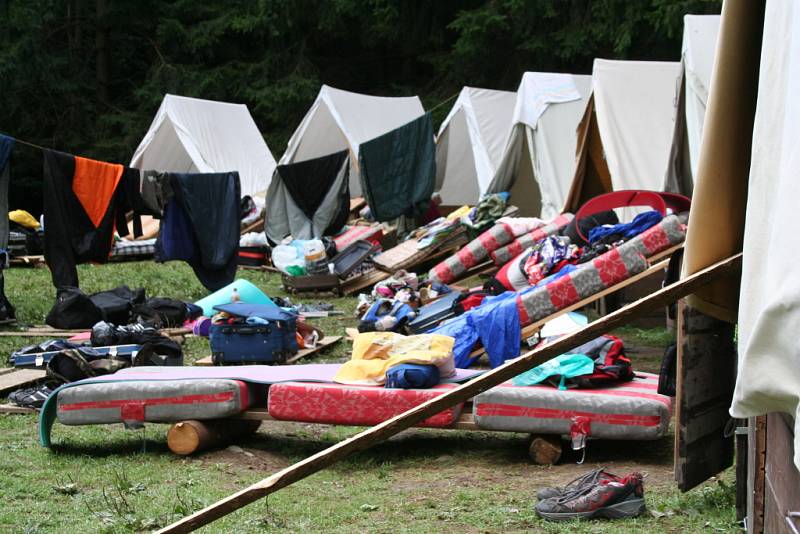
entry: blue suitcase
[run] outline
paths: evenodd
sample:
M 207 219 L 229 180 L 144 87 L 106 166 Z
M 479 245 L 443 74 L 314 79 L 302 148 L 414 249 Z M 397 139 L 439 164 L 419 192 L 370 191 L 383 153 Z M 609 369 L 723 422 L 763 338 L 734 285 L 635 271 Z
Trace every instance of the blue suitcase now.
M 232 316 L 246 319 L 254 317 L 259 324 L 216 324 L 211 326 L 209 336 L 210 345 L 212 353 L 212 362 L 217 365 L 258 364 L 280 364 L 299 350 L 296 338 L 296 314 L 274 306 L 235 303 L 215 306 L 215 310 L 224 312 Z

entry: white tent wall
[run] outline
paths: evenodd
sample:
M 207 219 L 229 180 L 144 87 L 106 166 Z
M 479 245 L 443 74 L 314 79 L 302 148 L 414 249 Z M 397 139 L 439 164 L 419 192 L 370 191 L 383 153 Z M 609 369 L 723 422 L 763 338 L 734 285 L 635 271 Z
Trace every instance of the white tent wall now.
M 754 126 L 743 247 L 744 251 L 738 321 L 738 342 L 739 362 L 731 415 L 738 418 L 751 417 L 773 412 L 784 412 L 794 417 L 794 464 L 800 470 L 800 359 L 797 355 L 797 333 L 800 329 L 800 267 L 796 255 L 800 240 L 800 235 L 795 231 L 800 183 L 796 177 L 800 164 L 798 141 L 800 134 L 800 54 L 800 6 L 793 0 L 769 0 L 766 5 L 756 113 Z
M 238 171 L 240 178 L 242 195 L 263 194 L 267 188 L 276 164 L 274 158 L 245 105 L 211 101 L 167 94 L 164 99 L 147 133 L 133 155 L 130 166 L 138 169 L 174 172 L 219 172 Z
M 577 136 L 576 132 L 591 92 L 591 77 L 587 75 L 555 75 L 547 73 L 525 73 L 519 87 L 512 121 L 513 125 L 502 161 L 487 191 L 495 192 L 510 190 L 511 202 L 518 206 L 522 215 L 552 218 L 562 210 L 575 172 Z M 570 100 L 548 103 L 542 113 L 536 104 L 542 102 L 541 84 L 536 83 L 537 77 L 557 77 L 575 93 Z
M 286 150 L 280 160 L 280 164 L 289 164 L 330 154 L 346 148 L 350 151 L 352 168 L 349 185 L 351 197 L 358 197 L 362 194 L 357 162 L 359 145 L 408 123 L 424 114 L 424 109 L 419 97 L 380 97 L 349 92 L 323 85 L 314 103 L 288 142 Z
M 459 206 L 465 204 L 475 204 L 481 194 L 473 150 L 464 110 L 460 110 L 449 119 L 448 127 L 441 131 L 437 137 L 436 146 L 436 165 L 437 172 L 436 187 L 440 194 L 443 206 Z
M 592 85 L 597 122 L 614 190 L 633 189 L 661 190 L 668 167 L 676 117 L 681 76 L 681 66 L 679 62 L 623 61 L 596 59 L 594 63 Z
M 682 50 L 682 54 L 685 82 L 685 91 L 684 96 L 690 165 L 693 176 L 696 172 L 702 135 L 703 122 L 705 114 L 713 65 L 720 20 L 720 15 L 685 15 L 684 20 L 684 30 Z
M 441 125 L 437 139 L 437 180 L 443 205 L 454 206 L 465 204 L 475 204 L 488 187 L 502 158 L 509 134 L 516 96 L 513 92 L 468 87 L 464 87 L 450 112 Z

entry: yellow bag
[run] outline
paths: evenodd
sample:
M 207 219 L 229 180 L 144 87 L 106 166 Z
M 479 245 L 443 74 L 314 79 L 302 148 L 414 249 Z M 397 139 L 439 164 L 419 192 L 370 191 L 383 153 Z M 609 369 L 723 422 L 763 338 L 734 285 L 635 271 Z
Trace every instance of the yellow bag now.
M 358 334 L 354 340 L 351 360 L 343 364 L 333 380 L 339 383 L 355 385 L 381 385 L 385 382 L 387 369 L 405 363 L 434 365 L 438 367 L 442 378 L 448 378 L 455 375 L 455 369 L 453 353 L 454 338 L 436 334 L 426 334 L 407 336 L 392 332 L 369 332 Z
M 9 220 L 27 228 L 35 230 L 39 230 L 40 226 L 39 222 L 28 212 L 24 210 L 14 210 L 9 212 Z

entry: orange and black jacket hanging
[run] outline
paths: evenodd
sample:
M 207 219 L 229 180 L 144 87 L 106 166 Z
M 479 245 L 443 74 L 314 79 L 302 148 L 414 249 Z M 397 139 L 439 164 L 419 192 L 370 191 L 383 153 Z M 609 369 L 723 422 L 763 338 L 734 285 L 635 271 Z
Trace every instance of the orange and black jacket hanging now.
M 44 257 L 51 272 L 53 282 L 57 289 L 68 287 L 79 287 L 76 264 L 90 262 L 104 262 L 108 260 L 114 237 L 115 229 L 122 236 L 129 235 L 125 215 L 131 208 L 131 202 L 126 192 L 138 190 L 139 170 L 75 156 L 51 150 L 44 150 L 44 203 L 43 207 L 45 231 Z

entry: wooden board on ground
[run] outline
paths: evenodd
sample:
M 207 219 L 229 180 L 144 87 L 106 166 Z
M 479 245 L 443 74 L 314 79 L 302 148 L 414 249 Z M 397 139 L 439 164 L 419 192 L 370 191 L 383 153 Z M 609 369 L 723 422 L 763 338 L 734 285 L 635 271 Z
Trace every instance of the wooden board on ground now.
M 466 231 L 462 226 L 441 242 L 422 249 L 417 248 L 419 241 L 415 239 L 409 239 L 375 257 L 374 262 L 377 267 L 390 273 L 394 273 L 401 269 L 411 269 L 432 256 L 441 252 L 454 253 L 467 243 Z
M 90 329 L 71 329 L 65 330 L 52 328 L 47 326 L 34 326 L 24 330 L 14 331 L 0 331 L 0 337 L 32 337 L 55 338 L 69 338 L 79 334 L 88 333 Z M 159 331 L 162 335 L 173 338 L 177 338 L 192 334 L 192 329 L 181 327 L 163 329 Z
M 357 276 L 348 279 L 343 282 L 341 287 L 343 295 L 352 295 L 392 276 L 388 273 L 379 269 L 374 269 L 372 270 Z
M 42 379 L 46 376 L 45 370 L 20 369 L 13 372 L 0 375 L 0 395 L 4 396 L 8 393 Z
M 240 491 L 208 506 L 158 531 L 163 534 L 190 532 L 326 468 L 358 451 L 362 451 L 397 434 L 446 409 L 465 401 L 546 361 L 624 324 L 637 314 L 670 304 L 723 276 L 736 272 L 741 268 L 742 253 L 740 253 L 699 271 L 644 298 L 595 321 L 543 347 L 538 348 L 506 362 L 500 366 L 380 424 L 339 442 Z
M 302 359 L 322 351 L 339 342 L 342 338 L 342 336 L 327 336 L 318 342 L 315 348 L 303 349 L 293 356 L 286 360 L 285 364 L 292 364 Z M 194 365 L 199 366 L 213 366 L 212 357 L 208 356 L 194 362 Z
M 33 408 L 19 406 L 11 404 L 0 404 L 0 414 L 35 414 L 39 411 Z
M 26 255 L 22 256 L 11 257 L 9 260 L 9 265 L 13 267 L 33 267 L 43 265 L 45 264 L 44 255 Z

